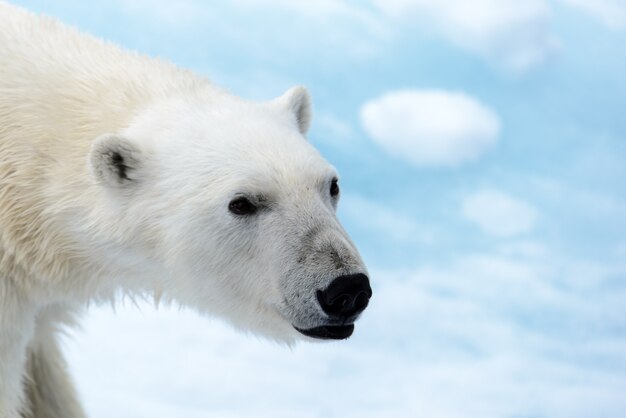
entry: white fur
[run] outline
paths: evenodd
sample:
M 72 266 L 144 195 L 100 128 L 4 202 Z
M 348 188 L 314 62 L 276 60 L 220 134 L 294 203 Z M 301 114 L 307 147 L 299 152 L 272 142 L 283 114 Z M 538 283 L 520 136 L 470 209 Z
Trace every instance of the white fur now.
M 289 343 L 300 336 L 293 327 L 315 327 L 323 318 L 314 293 L 339 275 L 366 271 L 357 252 L 335 217 L 335 201 L 328 192 L 335 171 L 303 137 L 310 124 L 311 106 L 307 91 L 297 86 L 269 103 L 254 103 L 226 93 L 199 76 L 164 62 L 126 51 L 0 1 L 0 418 L 15 418 L 19 416 L 74 417 L 83 415 L 75 401 L 55 344 L 55 329 L 71 322 L 72 314 L 91 301 L 109 301 L 121 292 L 132 295 L 152 295 L 222 317 L 239 328 Z M 259 213 L 247 218 L 228 212 L 229 201 L 242 194 L 265 199 Z M 344 260 L 338 268 L 326 253 L 329 247 Z M 58 393 L 37 391 L 55 387 Z

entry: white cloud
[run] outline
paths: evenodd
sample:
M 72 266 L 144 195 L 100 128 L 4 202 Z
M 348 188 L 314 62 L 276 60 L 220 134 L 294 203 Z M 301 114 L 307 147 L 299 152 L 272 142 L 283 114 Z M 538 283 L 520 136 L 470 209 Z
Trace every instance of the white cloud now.
M 403 21 L 410 25 L 417 25 L 428 28 L 456 45 L 516 72 L 523 72 L 542 62 L 555 51 L 558 45 L 557 39 L 550 31 L 550 7 L 544 0 L 475 0 L 470 2 L 462 0 L 374 0 L 375 4 L 385 13 L 396 21 Z
M 461 212 L 464 217 L 476 224 L 485 232 L 497 236 L 506 237 L 510 237 L 526 233 L 532 230 L 535 224 L 537 216 L 535 209 L 526 203 L 499 191 L 493 190 L 483 190 L 466 197 L 462 204 Z
M 298 2 L 282 0 L 234 0 L 209 7 L 198 0 L 183 0 L 174 4 L 163 0 L 124 2 L 118 0 L 119 7 L 126 13 L 141 18 L 157 19 L 183 33 L 190 33 L 196 36 L 200 27 L 209 27 L 211 35 L 220 34 L 219 38 L 227 42 L 243 44 L 252 43 L 258 50 L 258 43 L 270 42 L 278 54 L 292 53 L 300 51 L 308 53 L 321 46 L 325 50 L 339 50 L 357 57 L 370 56 L 383 49 L 385 42 L 397 36 L 412 35 L 416 33 L 433 33 L 463 49 L 516 72 L 524 72 L 545 60 L 556 49 L 558 42 L 550 32 L 550 8 L 545 0 L 475 0 L 471 2 L 459 0 L 373 0 L 359 4 L 347 1 L 322 0 L 313 2 Z M 248 41 L 241 32 L 233 31 L 232 24 L 241 24 L 258 35 Z M 278 32 L 264 30 L 269 22 L 280 24 L 283 30 Z M 283 37 L 281 33 L 293 33 L 297 36 Z M 301 28 L 312 28 L 311 32 Z M 221 16 L 229 16 L 225 21 Z M 262 14 L 263 20 L 257 19 Z
M 331 55 L 336 51 L 356 57 L 371 57 L 383 50 L 393 38 L 423 34 L 438 37 L 497 66 L 519 73 L 529 70 L 545 61 L 559 49 L 560 42 L 552 31 L 552 2 L 557 1 L 579 9 L 614 29 L 622 29 L 626 24 L 626 5 L 620 0 L 475 0 L 470 2 L 462 0 L 372 0 L 360 3 L 328 0 L 305 2 L 278 0 L 233 0 L 209 7 L 200 0 L 184 0 L 174 3 L 163 0 L 139 0 L 131 2 L 116 0 L 114 4 L 125 13 L 139 19 L 154 19 L 176 30 L 172 35 L 203 36 L 207 42 L 223 43 L 233 45 L 251 55 L 270 56 L 276 59 L 299 52 L 301 60 L 313 55 Z M 280 25 L 281 31 L 266 31 L 267 26 Z M 233 28 L 246 27 L 245 33 Z M 283 33 L 291 33 L 295 36 L 284 37 Z M 272 44 L 270 49 L 258 46 Z M 253 37 L 247 38 L 246 33 L 254 33 Z M 318 58 L 316 65 L 325 65 Z
M 409 161 L 419 166 L 455 166 L 475 160 L 496 143 L 500 130 L 500 123 L 496 114 L 484 105 L 466 94 L 437 90 L 401 90 L 387 93 L 364 104 L 360 110 L 361 121 L 364 128 L 374 141 L 390 154 Z
M 84 324 L 85 331 L 68 342 L 66 352 L 90 417 L 203 417 L 307 417 L 332 416 L 393 417 L 415 416 L 457 418 L 465 417 L 546 416 L 557 418 L 585 418 L 591 416 L 619 416 L 626 406 L 622 388 L 626 385 L 622 362 L 626 341 L 623 331 L 623 290 L 599 287 L 602 281 L 596 281 L 582 291 L 558 278 L 570 262 L 553 253 L 540 258 L 485 254 L 464 254 L 410 271 L 372 270 L 374 294 L 371 305 L 357 325 L 355 335 L 348 341 L 325 344 L 300 344 L 291 349 L 236 333 L 218 321 L 209 321 L 190 312 L 167 308 L 155 311 L 149 306 L 142 306 L 143 312 L 121 306 L 116 316 L 106 308 L 96 309 Z M 613 269 L 600 264 L 609 278 Z
M 622 0 L 559 0 L 568 5 L 579 9 L 599 20 L 608 27 L 615 30 L 623 29 L 626 25 L 626 3 Z

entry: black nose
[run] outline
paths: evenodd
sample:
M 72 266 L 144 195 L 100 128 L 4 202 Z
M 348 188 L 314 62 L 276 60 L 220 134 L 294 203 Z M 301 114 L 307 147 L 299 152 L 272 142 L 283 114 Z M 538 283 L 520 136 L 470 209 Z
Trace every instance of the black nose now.
M 366 308 L 372 295 L 372 291 L 367 276 L 363 274 L 354 274 L 341 276 L 333 280 L 329 286 L 324 290 L 317 291 L 317 297 L 323 311 L 330 316 L 348 318 L 356 316 Z

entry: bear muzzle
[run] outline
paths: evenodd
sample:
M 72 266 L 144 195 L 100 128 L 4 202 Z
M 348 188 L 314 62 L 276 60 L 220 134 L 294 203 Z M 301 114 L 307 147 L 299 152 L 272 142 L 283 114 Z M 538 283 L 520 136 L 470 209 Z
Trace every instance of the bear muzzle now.
M 370 286 L 368 277 L 365 274 L 359 273 L 357 274 L 344 275 L 334 279 L 326 289 L 318 290 L 316 294 L 318 302 L 322 310 L 327 316 L 328 320 L 328 324 L 307 329 L 294 328 L 302 334 L 313 338 L 322 339 L 346 339 L 352 335 L 354 328 L 354 322 L 367 306 L 372 295 L 372 290 Z

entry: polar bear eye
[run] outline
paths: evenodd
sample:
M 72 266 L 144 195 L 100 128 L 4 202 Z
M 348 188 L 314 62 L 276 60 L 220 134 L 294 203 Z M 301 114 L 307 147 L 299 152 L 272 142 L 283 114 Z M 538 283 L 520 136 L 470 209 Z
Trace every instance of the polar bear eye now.
M 330 190 L 330 194 L 333 198 L 334 197 L 338 196 L 339 192 L 338 179 L 336 178 L 334 178 L 331 183 Z
M 249 215 L 253 214 L 257 211 L 257 207 L 245 197 L 237 197 L 229 203 L 229 211 L 234 214 L 242 216 L 245 215 Z

